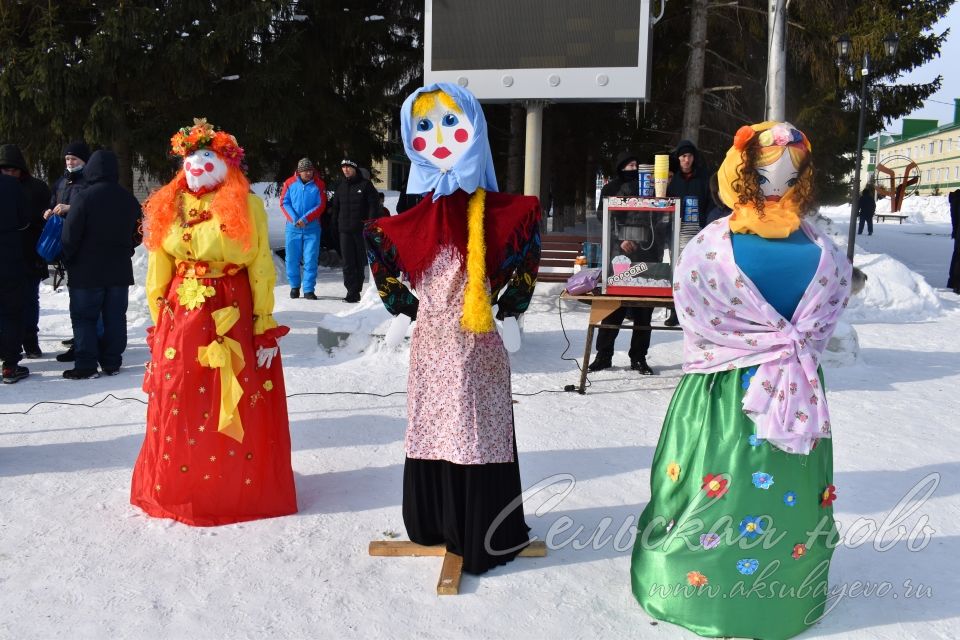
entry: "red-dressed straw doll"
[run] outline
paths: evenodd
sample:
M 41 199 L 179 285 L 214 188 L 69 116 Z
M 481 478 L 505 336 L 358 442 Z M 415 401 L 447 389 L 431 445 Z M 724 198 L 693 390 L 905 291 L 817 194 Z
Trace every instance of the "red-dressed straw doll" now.
M 146 434 L 133 474 L 131 502 L 153 517 L 171 518 L 195 526 L 218 525 L 291 514 L 297 511 L 283 373 L 276 340 L 288 332 L 272 318 L 275 273 L 268 242 L 267 223 L 262 201 L 250 193 L 249 183 L 239 168 L 244 154 L 233 135 L 215 129 L 204 120 L 195 120 L 194 126 L 181 129 L 171 139 L 173 153 L 184 158 L 182 171 L 145 202 L 145 244 L 149 250 L 147 297 L 155 326 L 147 330 L 151 359 L 146 368 L 143 390 L 149 394 Z

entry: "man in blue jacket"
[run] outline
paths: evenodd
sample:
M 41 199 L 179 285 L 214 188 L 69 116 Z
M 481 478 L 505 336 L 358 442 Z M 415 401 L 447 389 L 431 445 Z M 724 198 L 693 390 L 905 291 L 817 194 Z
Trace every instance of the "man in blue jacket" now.
M 296 173 L 284 182 L 280 198 L 281 210 L 287 220 L 285 232 L 285 253 L 287 277 L 290 285 L 290 298 L 299 298 L 302 285 L 304 299 L 316 300 L 315 290 L 321 235 L 321 227 L 320 218 L 326 206 L 325 182 L 318 175 L 310 158 L 303 158 L 298 163 Z M 301 279 L 301 260 L 303 264 L 303 271 Z

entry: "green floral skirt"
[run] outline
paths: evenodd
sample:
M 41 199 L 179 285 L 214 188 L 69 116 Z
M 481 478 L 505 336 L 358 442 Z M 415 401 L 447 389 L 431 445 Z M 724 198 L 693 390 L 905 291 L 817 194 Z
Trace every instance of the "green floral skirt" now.
M 700 635 L 776 639 L 792 637 L 816 622 L 824 612 L 829 565 L 837 535 L 833 518 L 832 441 L 824 438 L 809 455 L 789 454 L 756 437 L 754 425 L 742 412 L 741 403 L 746 386 L 755 368 L 708 374 L 688 374 L 682 378 L 669 407 L 651 470 L 651 499 L 639 519 L 631 570 L 633 594 L 651 616 L 684 626 Z

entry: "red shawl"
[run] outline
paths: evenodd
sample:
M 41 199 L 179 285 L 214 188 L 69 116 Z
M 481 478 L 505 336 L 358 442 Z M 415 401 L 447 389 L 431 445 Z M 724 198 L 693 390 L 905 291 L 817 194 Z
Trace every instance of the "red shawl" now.
M 370 224 L 381 228 L 385 236 L 397 247 L 398 265 L 407 275 L 414 287 L 433 262 L 441 248 L 446 245 L 455 246 L 459 251 L 461 264 L 465 261 L 467 240 L 467 206 L 471 194 L 458 190 L 448 196 L 441 197 L 434 203 L 429 193 L 414 207 L 396 216 L 373 220 Z M 485 192 L 484 225 L 486 248 L 486 264 L 488 277 L 498 272 L 510 249 L 518 250 L 528 238 L 530 225 L 539 223 L 541 213 L 538 198 L 531 196 Z

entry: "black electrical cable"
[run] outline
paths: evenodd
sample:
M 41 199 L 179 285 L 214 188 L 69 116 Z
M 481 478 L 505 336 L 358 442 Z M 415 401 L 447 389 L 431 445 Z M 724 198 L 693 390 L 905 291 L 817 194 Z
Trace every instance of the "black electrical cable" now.
M 126 397 L 119 397 L 109 393 L 95 403 L 75 403 L 59 401 L 42 401 L 35 403 L 23 411 L 0 412 L 0 415 L 27 415 L 35 408 L 45 404 L 94 408 L 111 398 L 120 401 L 134 401 L 145 405 L 148 403 L 140 398 Z M 330 392 L 300 392 L 287 395 L 287 399 L 297 397 L 310 396 L 349 395 L 367 396 L 384 398 L 396 395 L 405 395 L 407 391 L 398 391 L 382 394 L 370 392 L 350 391 L 334 391 Z M 565 356 L 572 345 L 567 335 L 563 321 L 561 293 L 558 297 L 558 306 L 561 329 L 566 343 L 566 347 L 560 356 L 561 360 L 574 362 L 581 373 L 582 368 L 579 360 Z M 514 396 L 530 397 L 546 393 L 563 393 L 576 390 L 576 385 L 566 385 L 565 389 L 543 389 L 530 393 L 512 392 Z M 588 377 L 586 381 L 586 387 L 593 386 Z
M 20 411 L 0 412 L 0 415 L 26 415 L 32 411 L 36 407 L 46 404 L 94 408 L 111 398 L 120 401 L 134 401 L 145 405 L 148 403 L 143 399 L 131 397 L 118 397 L 111 393 L 107 393 L 104 397 L 97 401 L 92 403 L 76 403 L 60 401 L 42 401 L 35 403 L 24 411 Z M 390 396 L 406 394 L 406 391 L 397 391 L 384 394 L 365 392 L 335 391 L 337 392 L 307 392 L 295 393 L 285 396 L 289 398 L 304 396 L 347 395 L 354 395 L 369 396 L 385 398 Z
M 574 362 L 577 366 L 578 372 L 582 373 L 583 371 L 580 361 L 575 358 L 565 357 L 572 345 L 566 333 L 563 318 L 562 305 L 563 301 L 561 296 L 563 292 L 558 295 L 557 301 L 561 329 L 566 345 L 560 356 L 561 360 Z M 564 392 L 577 390 L 577 385 L 566 385 L 563 390 Z M 588 376 L 585 379 L 586 383 L 585 388 L 589 388 L 592 384 Z
M 119 397 L 109 393 L 98 401 L 91 403 L 80 403 L 48 400 L 35 403 L 23 411 L 10 411 L 0 412 L 0 415 L 27 415 L 34 409 L 42 405 L 53 405 L 95 408 L 110 398 L 120 401 L 132 401 L 147 405 L 146 401 L 140 398 L 130 397 Z M 352 395 L 385 398 L 397 395 L 405 395 L 408 391 L 396 391 L 383 394 L 369 392 L 349 391 L 334 391 L 332 392 L 300 392 L 287 395 L 287 399 L 297 397 L 310 396 Z M 562 393 L 564 390 L 543 389 L 532 393 L 523 393 L 515 392 L 511 395 L 526 397 L 538 395 L 544 393 Z

